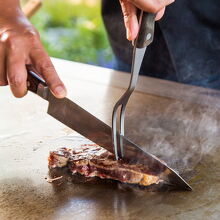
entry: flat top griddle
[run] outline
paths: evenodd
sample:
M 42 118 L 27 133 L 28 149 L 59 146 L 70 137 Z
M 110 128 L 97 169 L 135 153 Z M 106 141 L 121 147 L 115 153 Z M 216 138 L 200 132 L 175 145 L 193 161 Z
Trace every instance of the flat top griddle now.
M 194 87 L 143 77 L 136 92 L 129 103 L 127 115 L 128 119 L 128 128 L 126 132 L 130 138 L 165 161 L 171 166 L 178 169 L 187 178 L 191 178 L 190 183 L 195 191 L 191 192 L 149 192 L 126 189 L 120 186 L 114 186 L 102 184 L 98 185 L 76 184 L 63 184 L 59 186 L 54 186 L 46 182 L 44 178 L 47 174 L 47 160 L 48 152 L 64 146 L 70 147 L 79 143 L 75 133 L 50 117 L 45 112 L 47 105 L 43 100 L 35 98 L 31 93 L 23 99 L 14 99 L 7 88 L 0 88 L 1 99 L 0 118 L 0 219 L 120 219 L 215 219 L 219 219 L 220 199 L 220 156 L 219 123 L 220 119 L 219 106 L 220 102 L 218 91 Z M 54 63 L 67 85 L 69 92 L 69 97 L 105 122 L 110 124 L 112 107 L 124 90 L 127 77 L 126 73 L 121 73 L 97 67 L 54 59 Z M 134 113 L 139 123 L 134 121 Z

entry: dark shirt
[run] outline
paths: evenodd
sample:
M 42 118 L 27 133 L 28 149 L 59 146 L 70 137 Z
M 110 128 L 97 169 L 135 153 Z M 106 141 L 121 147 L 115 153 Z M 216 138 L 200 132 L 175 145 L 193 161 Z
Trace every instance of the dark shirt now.
M 167 8 L 164 16 L 158 23 L 156 21 L 154 42 L 148 47 L 141 70 L 142 74 L 154 77 L 171 80 L 183 83 L 213 88 L 220 89 L 220 0 L 178 0 Z M 105 25 L 113 51 L 116 57 L 129 65 L 131 64 L 132 52 L 132 47 L 130 42 L 126 40 L 125 29 L 121 9 L 118 0 L 102 0 L 102 14 Z

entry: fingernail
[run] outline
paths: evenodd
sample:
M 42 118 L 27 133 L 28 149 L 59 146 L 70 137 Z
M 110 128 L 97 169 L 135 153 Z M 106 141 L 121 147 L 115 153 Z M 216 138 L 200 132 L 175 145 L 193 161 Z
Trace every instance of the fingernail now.
M 126 36 L 129 41 L 131 38 L 131 33 L 129 29 L 126 29 Z
M 66 91 L 63 86 L 57 86 L 54 90 L 55 95 L 61 98 L 65 97 L 66 95 Z

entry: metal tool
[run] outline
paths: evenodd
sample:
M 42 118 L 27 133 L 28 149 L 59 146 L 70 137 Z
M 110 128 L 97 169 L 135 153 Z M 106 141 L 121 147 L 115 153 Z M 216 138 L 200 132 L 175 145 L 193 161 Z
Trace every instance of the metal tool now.
M 113 153 L 112 135 L 112 131 L 111 127 L 107 125 L 103 122 L 82 108 L 78 105 L 67 98 L 59 99 L 54 96 L 49 90 L 47 85 L 33 70 L 31 66 L 27 66 L 28 78 L 28 90 L 29 90 L 38 95 L 49 102 L 48 114 L 85 137 L 104 148 Z M 124 151 L 124 155 L 123 159 L 130 164 L 141 164 L 146 165 L 146 169 L 152 174 L 159 176 L 161 181 L 167 185 L 171 186 L 177 189 L 184 190 L 192 190 L 188 183 L 173 170 L 166 165 L 165 163 L 154 156 L 150 154 L 145 152 L 136 145 L 130 141 L 125 137 L 121 137 L 123 141 Z
M 125 113 L 127 103 L 136 86 L 140 69 L 145 53 L 147 47 L 153 40 L 154 32 L 155 14 L 153 14 L 141 11 L 139 18 L 139 32 L 134 42 L 133 57 L 132 61 L 131 76 L 130 83 L 127 90 L 117 102 L 113 108 L 112 123 L 112 138 L 114 146 L 114 150 L 115 156 L 117 160 L 124 157 L 123 146 L 123 138 L 119 138 L 124 136 Z M 117 125 L 117 119 L 119 113 L 119 122 Z

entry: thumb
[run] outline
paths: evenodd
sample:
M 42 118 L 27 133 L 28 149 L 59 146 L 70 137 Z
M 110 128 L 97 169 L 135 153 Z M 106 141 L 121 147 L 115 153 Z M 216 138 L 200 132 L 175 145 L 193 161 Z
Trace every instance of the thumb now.
M 129 0 L 119 0 L 121 5 L 123 15 L 124 19 L 124 22 L 126 30 L 126 35 L 128 40 L 131 41 L 135 39 L 138 33 L 138 28 L 139 28 L 138 24 L 138 20 L 136 14 L 136 7 L 132 4 L 127 1 Z

